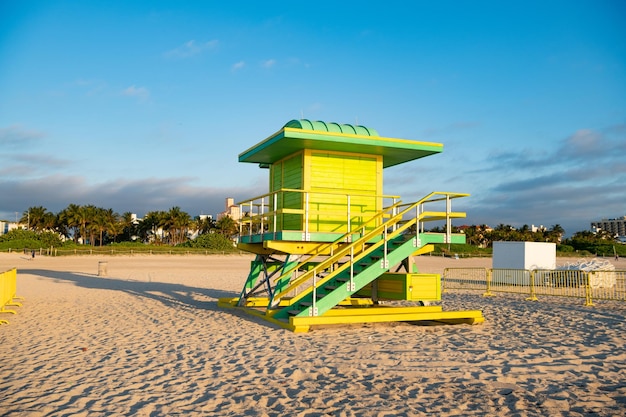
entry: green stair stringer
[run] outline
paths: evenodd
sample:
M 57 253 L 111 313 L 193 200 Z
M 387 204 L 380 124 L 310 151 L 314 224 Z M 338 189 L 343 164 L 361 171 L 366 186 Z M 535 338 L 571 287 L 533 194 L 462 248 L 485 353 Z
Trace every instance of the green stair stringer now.
M 355 286 L 350 286 L 350 269 L 345 267 L 337 270 L 333 277 L 316 289 L 314 297 L 319 297 L 313 305 L 314 291 L 310 290 L 301 294 L 298 300 L 290 306 L 282 308 L 280 312 L 276 313 L 273 317 L 277 319 L 286 318 L 290 316 L 298 317 L 307 316 L 320 316 L 360 290 L 383 274 L 389 271 L 392 266 L 397 265 L 416 251 L 415 239 L 408 239 L 404 236 L 399 236 L 389 241 L 390 244 L 400 242 L 401 244 L 388 252 L 385 261 L 384 252 L 384 247 L 379 247 L 361 259 L 355 268 L 352 281 Z M 295 310 L 299 311 L 296 315 Z
M 425 221 L 442 220 L 459 213 L 445 212 L 421 212 L 411 220 L 405 222 L 402 217 L 424 203 L 447 199 L 467 196 L 462 194 L 433 192 L 416 203 L 405 205 L 405 209 L 393 215 L 380 225 L 366 233 L 322 262 L 319 271 L 314 268 L 288 285 L 285 276 L 280 277 L 282 291 L 274 291 L 266 312 L 267 316 L 279 320 L 285 320 L 291 317 L 320 316 L 340 303 L 405 259 L 427 244 L 440 240 L 440 236 L 431 236 L 427 233 L 408 233 L 411 227 Z M 299 285 L 304 284 L 307 279 L 310 285 L 294 297 L 284 299 L 285 295 Z M 342 264 L 342 258 L 348 257 L 348 250 L 352 251 L 349 262 Z M 350 274 L 353 278 L 350 282 Z
M 271 295 L 272 289 L 270 279 L 283 271 L 292 267 L 298 262 L 294 260 L 290 260 L 289 254 L 284 261 L 273 260 L 271 256 L 258 254 L 251 263 L 251 269 L 239 297 L 238 305 L 243 306 L 249 297 L 260 291 L 264 291 Z M 279 291 L 284 286 L 288 284 L 282 281 L 273 289 Z

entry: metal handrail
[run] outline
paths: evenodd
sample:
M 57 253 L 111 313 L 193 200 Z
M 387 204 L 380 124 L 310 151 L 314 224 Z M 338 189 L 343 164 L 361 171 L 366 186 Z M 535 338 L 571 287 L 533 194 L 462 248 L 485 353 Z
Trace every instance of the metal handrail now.
M 316 270 L 324 270 L 329 268 L 340 259 L 350 254 L 350 265 L 358 261 L 382 245 L 386 245 L 389 240 L 397 236 L 417 223 L 416 231 L 419 235 L 419 222 L 430 213 L 438 213 L 419 210 L 416 216 L 398 227 L 398 223 L 402 221 L 404 216 L 417 207 L 430 202 L 446 200 L 446 217 L 452 214 L 449 203 L 450 199 L 468 196 L 468 194 L 440 192 L 433 192 L 414 203 L 393 205 L 394 212 L 399 207 L 407 207 L 395 214 L 389 219 L 368 232 L 363 234 L 361 238 L 343 247 L 335 254 L 323 261 L 312 270 L 306 272 L 295 280 L 286 288 L 273 296 L 268 308 L 275 307 L 282 297 L 312 277 L 316 280 L 315 287 L 321 286 L 331 279 L 336 274 L 347 268 L 346 264 L 335 270 L 320 281 L 316 279 Z M 383 234 L 383 239 L 366 248 L 364 244 L 379 235 Z M 295 267 L 280 276 L 278 280 L 282 278 L 288 273 L 294 272 Z M 431 197 L 443 195 L 443 198 L 431 199 Z M 386 210 L 382 210 L 378 215 L 383 216 Z M 393 228 L 391 233 L 387 233 L 389 228 Z M 300 268 L 304 263 L 298 264 Z M 356 248 L 357 254 L 353 254 Z
M 392 199 L 392 204 L 396 204 L 399 200 L 399 196 L 391 195 L 381 195 L 362 193 L 351 193 L 349 194 L 314 190 L 316 191 L 284 188 L 252 198 L 237 203 L 242 214 L 248 209 L 249 216 L 239 218 L 240 235 L 244 235 L 244 227 L 248 225 L 248 235 L 252 237 L 254 225 L 260 225 L 259 233 L 263 233 L 266 225 L 272 224 L 276 233 L 277 223 L 277 216 L 281 214 L 299 214 L 304 216 L 304 227 L 300 230 L 293 231 L 301 231 L 308 234 L 309 230 L 309 220 L 314 214 L 323 213 L 328 216 L 328 210 L 318 211 L 312 210 L 309 203 L 309 196 L 312 194 L 339 197 L 345 197 L 348 205 L 347 210 L 347 218 L 346 223 L 349 231 L 352 221 L 351 217 L 352 209 L 351 211 L 352 200 L 356 197 L 364 197 L 383 200 Z M 282 208 L 278 209 L 278 197 L 286 193 L 299 193 L 304 195 L 305 203 L 302 208 Z M 345 211 L 337 211 L 337 213 L 345 213 Z

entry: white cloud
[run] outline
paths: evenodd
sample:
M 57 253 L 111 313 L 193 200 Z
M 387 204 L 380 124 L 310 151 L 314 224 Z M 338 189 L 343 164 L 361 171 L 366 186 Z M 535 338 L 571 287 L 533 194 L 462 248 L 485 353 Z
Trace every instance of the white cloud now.
M 245 65 L 245 63 L 244 61 L 240 61 L 234 64 L 233 63 L 232 70 L 235 71 L 242 69 Z
M 150 94 L 148 89 L 144 87 L 136 87 L 135 85 L 131 85 L 122 91 L 122 95 L 130 97 L 135 97 L 141 100 L 145 100 L 149 98 Z
M 0 176 L 0 193 L 3 197 L 0 201 L 0 219 L 11 219 L 16 211 L 22 211 L 31 206 L 44 206 L 49 212 L 57 213 L 72 203 L 82 205 L 91 204 L 104 208 L 111 208 L 118 213 L 131 212 L 138 213 L 141 217 L 150 211 L 166 210 L 177 205 L 193 217 L 202 213 L 216 214 L 224 210 L 224 197 L 232 197 L 239 201 L 255 194 L 258 189 L 258 184 L 237 188 L 224 188 L 193 185 L 193 178 L 188 177 L 128 179 L 115 179 L 100 183 L 91 183 L 81 176 L 49 175 L 47 176 L 28 179 L 8 179 Z
M 25 129 L 19 125 L 12 125 L 5 128 L 0 128 L 0 145 L 11 147 L 16 147 L 26 146 L 35 141 L 41 139 L 44 135 L 39 132 Z
M 577 131 L 566 139 L 562 149 L 566 153 L 571 156 L 584 156 L 590 153 L 595 153 L 598 149 L 602 149 L 603 138 L 601 134 L 595 131 L 587 129 L 582 129 Z
M 263 61 L 261 65 L 265 68 L 271 68 L 275 66 L 276 64 L 276 60 L 274 59 L 269 59 L 264 61 Z
M 216 40 L 212 40 L 204 42 L 197 42 L 194 40 L 190 40 L 179 46 L 169 51 L 165 52 L 164 56 L 168 58 L 178 59 L 182 59 L 191 57 L 199 54 L 205 51 L 209 50 L 213 50 L 217 48 L 220 43 Z
M 98 80 L 81 79 L 77 79 L 71 84 L 75 87 L 81 90 L 85 91 L 88 96 L 92 96 L 97 95 L 103 92 L 107 87 L 105 82 Z

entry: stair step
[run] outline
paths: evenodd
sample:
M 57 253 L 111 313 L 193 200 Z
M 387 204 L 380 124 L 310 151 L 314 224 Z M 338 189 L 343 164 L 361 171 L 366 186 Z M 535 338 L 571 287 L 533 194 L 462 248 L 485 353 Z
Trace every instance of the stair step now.
M 334 279 L 338 282 L 344 283 L 349 281 L 351 279 L 348 277 L 337 277 L 339 278 Z
M 299 310 L 288 310 L 287 312 L 290 316 L 294 316 L 302 312 Z
M 311 302 L 305 301 L 303 302 L 299 302 L 299 306 L 300 305 L 304 307 L 308 307 L 312 306 L 313 303 Z

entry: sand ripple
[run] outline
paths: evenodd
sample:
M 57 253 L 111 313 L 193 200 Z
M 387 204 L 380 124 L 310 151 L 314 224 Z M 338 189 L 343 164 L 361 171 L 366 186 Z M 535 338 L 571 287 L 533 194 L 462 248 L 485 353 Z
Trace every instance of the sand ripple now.
M 307 334 L 293 334 L 239 312 L 216 308 L 217 298 L 236 294 L 246 274 L 249 259 L 244 257 L 221 261 L 190 257 L 176 260 L 110 259 L 109 278 L 96 278 L 93 265 L 82 259 L 76 266 L 45 261 L 19 264 L 18 289 L 27 299 L 9 325 L 0 327 L 0 416 L 99 416 L 122 415 L 147 416 L 206 415 L 235 416 L 404 416 L 427 415 L 454 416 L 480 415 L 501 416 L 619 416 L 626 410 L 626 309 L 623 305 L 606 303 L 592 308 L 582 306 L 579 300 L 527 302 L 519 298 L 503 296 L 484 298 L 476 294 L 444 294 L 445 309 L 483 309 L 486 320 L 481 326 L 418 326 L 405 323 L 331 327 L 315 330 Z

